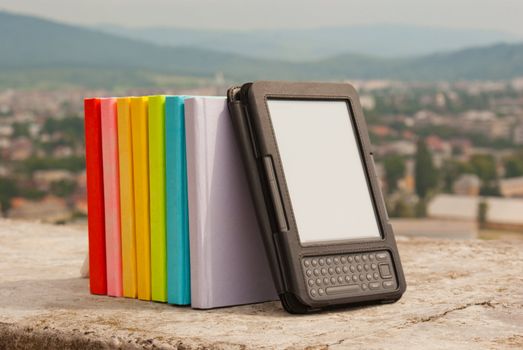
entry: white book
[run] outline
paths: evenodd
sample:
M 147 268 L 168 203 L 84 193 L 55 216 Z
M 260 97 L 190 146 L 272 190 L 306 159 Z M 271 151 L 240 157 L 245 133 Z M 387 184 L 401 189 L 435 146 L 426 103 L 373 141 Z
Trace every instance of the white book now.
M 191 304 L 193 308 L 203 309 L 276 300 L 277 296 L 265 252 L 240 154 L 229 115 L 225 97 L 194 97 L 185 100 L 186 143 L 187 161 L 191 276 Z

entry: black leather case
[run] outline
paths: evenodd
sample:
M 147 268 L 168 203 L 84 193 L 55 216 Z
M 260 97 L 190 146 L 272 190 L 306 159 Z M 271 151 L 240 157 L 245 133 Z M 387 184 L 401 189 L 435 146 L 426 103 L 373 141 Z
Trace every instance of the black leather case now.
M 366 125 L 357 93 L 351 85 L 334 83 L 277 82 L 259 81 L 228 89 L 228 105 L 249 183 L 276 288 L 285 309 L 292 313 L 304 313 L 323 309 L 380 302 L 393 302 L 399 299 L 407 288 L 394 236 L 386 211 L 376 174 Z M 344 241 L 337 244 L 301 245 L 279 153 L 267 105 L 267 98 L 294 99 L 345 100 L 348 104 L 364 168 L 381 232 L 381 239 Z M 366 290 L 342 292 L 350 283 L 345 283 L 342 278 L 363 278 L 354 283 L 367 286 Z M 386 268 L 387 264 L 391 276 L 386 280 L 380 275 Z M 379 281 L 381 287 L 371 290 L 370 285 L 376 286 Z M 334 271 L 348 271 L 339 275 Z M 353 264 L 355 272 L 349 271 Z M 327 259 L 331 260 L 331 265 L 327 265 Z M 356 271 L 359 264 L 362 271 Z M 327 294 L 327 290 L 337 292 Z M 320 288 L 323 294 L 319 296 Z

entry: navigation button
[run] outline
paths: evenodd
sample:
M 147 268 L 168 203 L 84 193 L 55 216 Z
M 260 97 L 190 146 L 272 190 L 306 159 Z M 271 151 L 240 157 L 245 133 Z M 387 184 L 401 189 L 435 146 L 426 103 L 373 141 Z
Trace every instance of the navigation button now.
M 390 268 L 391 267 L 387 264 L 380 264 L 379 267 L 380 274 L 382 278 L 391 278 L 392 276 Z

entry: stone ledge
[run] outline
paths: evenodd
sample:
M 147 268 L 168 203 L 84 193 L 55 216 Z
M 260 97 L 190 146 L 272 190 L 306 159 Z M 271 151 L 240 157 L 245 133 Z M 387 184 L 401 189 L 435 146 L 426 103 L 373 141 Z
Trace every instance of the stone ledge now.
M 62 349 L 75 348 L 98 349 L 195 349 L 308 348 L 316 349 L 333 348 L 422 348 L 426 349 L 457 348 L 523 348 L 523 242 L 438 240 L 399 237 L 398 241 L 407 280 L 408 288 L 403 298 L 395 304 L 372 306 L 305 316 L 293 316 L 284 312 L 278 302 L 202 311 L 150 302 L 89 295 L 87 279 L 78 278 L 87 243 L 85 229 L 79 228 L 0 220 L 0 349 L 49 348 Z

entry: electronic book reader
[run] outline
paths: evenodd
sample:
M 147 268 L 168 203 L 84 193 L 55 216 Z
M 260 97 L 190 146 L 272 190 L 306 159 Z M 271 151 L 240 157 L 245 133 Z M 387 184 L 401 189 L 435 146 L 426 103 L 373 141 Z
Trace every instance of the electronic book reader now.
M 398 300 L 407 289 L 392 229 L 386 211 L 375 170 L 367 129 L 357 94 L 350 84 L 273 82 L 260 81 L 228 89 L 228 105 L 250 187 L 265 248 L 278 294 L 285 309 L 292 313 L 302 313 L 329 308 L 375 302 L 392 302 Z

